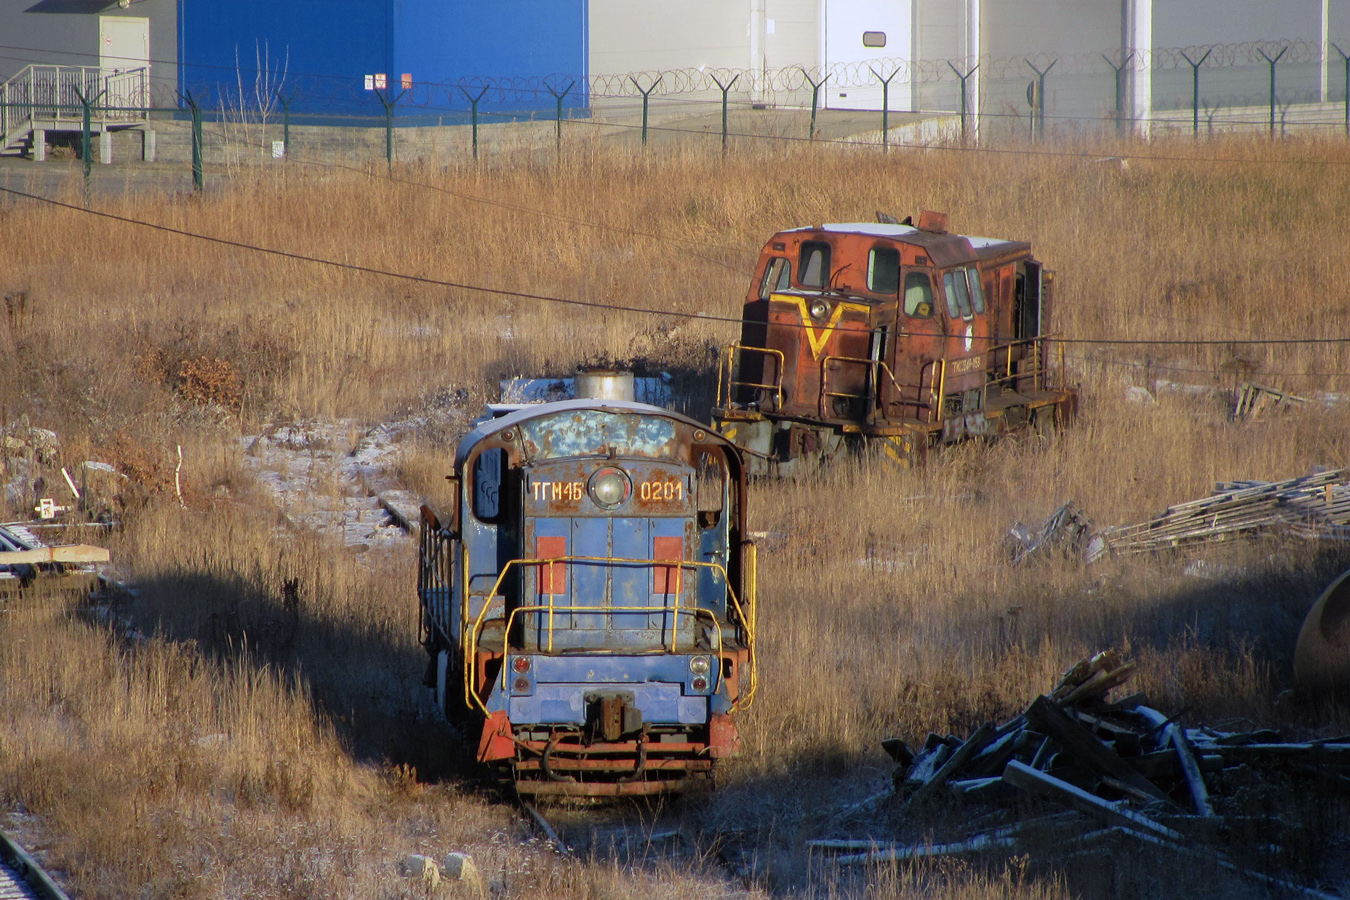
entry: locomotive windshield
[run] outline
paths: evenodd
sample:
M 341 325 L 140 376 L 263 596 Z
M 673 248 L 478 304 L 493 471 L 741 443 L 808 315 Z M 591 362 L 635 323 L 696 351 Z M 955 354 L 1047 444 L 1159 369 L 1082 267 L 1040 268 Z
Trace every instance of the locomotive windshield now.
M 891 247 L 875 247 L 869 252 L 867 280 L 868 289 L 874 293 L 893 295 L 897 293 L 899 287 L 900 255 L 898 249 Z
M 831 249 L 829 243 L 819 242 L 804 242 L 800 249 L 798 281 L 803 287 L 816 288 L 823 288 L 827 286 L 831 270 Z

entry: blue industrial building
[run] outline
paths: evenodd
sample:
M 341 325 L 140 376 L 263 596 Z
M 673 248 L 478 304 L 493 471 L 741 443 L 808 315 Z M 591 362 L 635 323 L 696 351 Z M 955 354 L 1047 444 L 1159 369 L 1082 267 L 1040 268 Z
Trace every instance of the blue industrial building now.
M 466 109 L 462 86 L 475 95 L 485 84 L 484 109 L 518 113 L 556 108 L 549 86 L 560 92 L 574 82 L 563 103 L 566 109 L 587 107 L 587 0 L 381 0 L 286 0 L 235 0 L 229 4 L 203 0 L 180 0 L 178 15 L 178 86 L 207 108 L 238 101 L 241 85 L 246 101 L 262 84 L 268 92 L 280 82 L 281 94 L 290 98 L 292 112 L 349 116 L 384 115 L 384 107 L 372 86 L 387 85 L 382 94 L 391 99 L 402 94 L 395 107 L 400 119 L 438 117 Z

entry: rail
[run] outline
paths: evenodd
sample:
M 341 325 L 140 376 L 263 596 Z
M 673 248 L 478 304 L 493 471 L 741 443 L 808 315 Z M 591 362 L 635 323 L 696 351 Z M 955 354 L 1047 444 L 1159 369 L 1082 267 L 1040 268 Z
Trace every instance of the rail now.
M 711 570 L 721 576 L 732 607 L 745 632 L 750 671 L 749 683 L 745 694 L 732 705 L 734 709 L 747 708 L 752 701 L 757 685 L 757 672 L 755 642 L 755 610 L 747 608 L 736 595 L 725 567 L 719 563 L 682 560 L 637 559 L 612 557 L 564 556 L 544 559 L 511 559 L 502 569 L 471 626 L 468 620 L 468 604 L 463 604 L 462 653 L 466 704 L 487 713 L 485 703 L 474 688 L 474 674 L 481 635 L 494 599 L 504 598 L 500 590 L 509 572 L 514 568 L 553 566 L 562 563 L 597 564 L 618 567 L 657 567 Z M 534 605 L 515 608 L 507 617 L 502 637 L 502 657 L 507 653 L 511 625 L 517 612 L 548 612 L 548 652 L 552 652 L 554 617 L 557 613 L 583 612 L 591 614 L 625 613 L 672 614 L 676 621 L 667 653 L 678 653 L 678 625 L 680 615 L 692 616 L 696 620 L 700 614 L 709 616 L 715 624 L 719 624 L 711 612 L 698 607 L 679 607 L 679 591 L 673 591 L 674 604 L 670 606 L 598 606 L 556 605 L 551 591 L 547 606 Z M 755 565 L 753 544 L 747 547 L 752 575 Z M 721 631 L 719 626 L 717 651 L 721 650 Z M 753 583 L 747 600 L 753 600 Z
M 821 393 L 818 409 L 822 418 L 827 418 L 826 402 L 828 397 L 869 398 L 875 400 L 877 394 L 876 387 L 879 371 L 883 371 L 901 399 L 899 403 L 923 407 L 918 401 L 904 401 L 904 387 L 897 380 L 893 372 L 885 361 L 862 358 L 827 355 L 821 361 Z M 869 374 L 869 393 L 861 395 L 849 392 L 829 391 L 830 361 L 868 366 L 872 370 Z
M 947 366 L 951 360 L 945 357 L 927 362 L 920 369 L 918 383 L 900 383 L 886 361 L 844 356 L 825 356 L 821 362 L 821 391 L 817 409 L 823 418 L 828 417 L 827 402 L 829 397 L 869 398 L 875 401 L 880 375 L 884 373 L 897 395 L 896 405 L 916 407 L 916 415 L 928 411 L 928 422 L 943 422 L 944 411 L 941 400 L 946 394 Z M 1002 353 L 1004 374 L 987 380 L 982 387 L 982 399 L 987 404 L 988 389 L 1016 383 L 1030 377 L 1033 390 L 1043 390 L 1047 382 L 1047 366 L 1043 352 L 1044 335 L 991 346 L 986 352 L 992 362 Z M 830 362 L 861 365 L 871 368 L 868 393 L 860 393 L 830 390 Z M 927 380 L 929 387 L 929 401 L 921 399 L 925 382 L 924 373 L 930 369 L 934 370 Z M 1030 359 L 1030 371 L 1014 371 L 1014 363 Z M 1018 357 L 1013 352 L 1016 347 L 1029 347 L 1030 355 Z M 916 393 L 916 399 L 910 400 L 905 397 L 907 389 Z M 984 368 L 986 374 L 995 367 L 991 365 Z
M 717 395 L 718 405 L 725 409 L 732 409 L 732 394 L 736 387 L 762 388 L 775 391 L 775 409 L 782 408 L 782 385 L 785 363 L 784 352 L 775 349 L 746 346 L 737 341 L 725 346 L 724 365 L 719 364 Z M 773 383 L 748 382 L 735 380 L 733 376 L 738 369 L 736 355 L 747 351 L 759 353 L 776 358 L 775 379 Z M 726 372 L 725 387 L 725 399 L 723 393 L 723 368 Z
M 130 123 L 147 120 L 151 102 L 148 67 L 122 69 L 98 67 L 31 64 L 0 85 L 0 149 L 35 127 L 77 128 L 82 122 L 85 101 L 89 102 L 93 118 L 101 123 Z

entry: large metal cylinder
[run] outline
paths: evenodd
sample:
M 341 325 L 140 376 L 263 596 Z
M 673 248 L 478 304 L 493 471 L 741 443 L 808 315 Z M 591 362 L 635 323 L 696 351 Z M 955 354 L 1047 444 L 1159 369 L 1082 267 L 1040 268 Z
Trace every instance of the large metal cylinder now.
M 585 399 L 623 401 L 633 402 L 635 398 L 635 383 L 633 373 L 614 369 L 591 368 L 578 370 L 575 376 L 574 387 L 574 398 Z
M 1332 694 L 1350 698 L 1350 570 L 1340 575 L 1322 594 L 1314 604 L 1303 624 L 1298 637 L 1294 661 L 1295 680 L 1300 690 L 1312 694 Z

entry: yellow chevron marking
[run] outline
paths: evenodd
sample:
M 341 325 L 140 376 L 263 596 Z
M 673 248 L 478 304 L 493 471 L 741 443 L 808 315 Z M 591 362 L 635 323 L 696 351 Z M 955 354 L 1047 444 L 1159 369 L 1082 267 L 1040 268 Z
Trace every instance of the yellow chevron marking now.
M 795 304 L 798 310 L 807 335 L 814 359 L 819 359 L 832 332 L 836 327 L 844 311 L 853 311 L 870 314 L 870 307 L 862 304 L 843 302 L 835 304 L 828 322 L 819 331 L 812 324 L 807 305 L 807 298 L 798 295 L 780 294 L 771 294 L 770 300 Z

